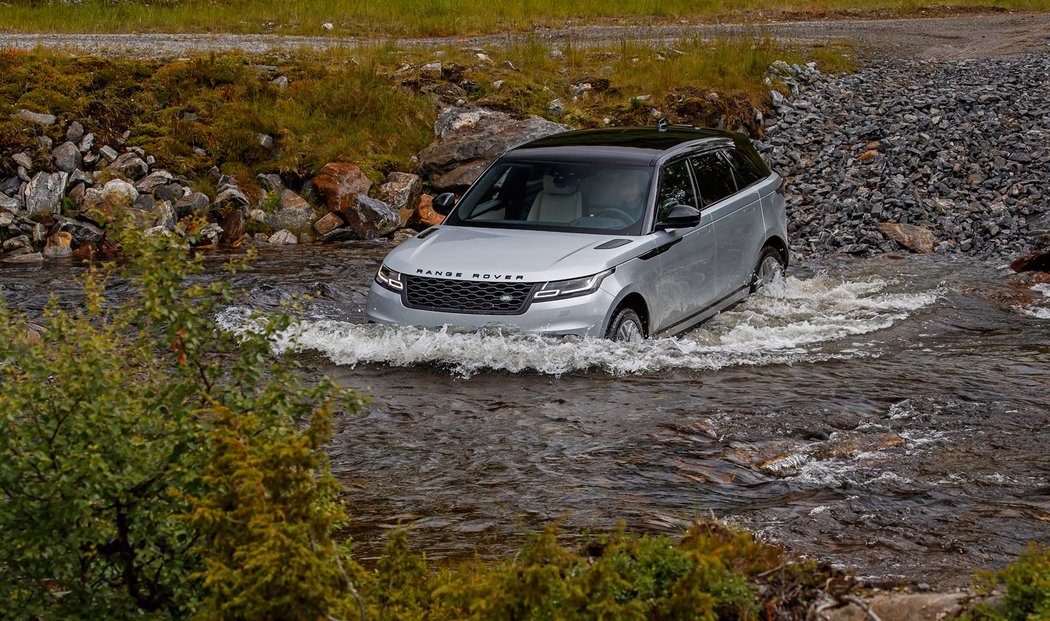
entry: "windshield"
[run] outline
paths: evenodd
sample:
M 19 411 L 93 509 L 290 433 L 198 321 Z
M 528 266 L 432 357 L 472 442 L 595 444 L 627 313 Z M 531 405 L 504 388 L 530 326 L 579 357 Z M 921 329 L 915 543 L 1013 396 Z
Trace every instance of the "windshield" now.
M 582 163 L 505 161 L 492 166 L 461 200 L 444 224 L 449 225 L 562 231 L 614 235 L 638 235 L 642 232 L 652 177 L 651 169 L 647 167 L 620 167 Z

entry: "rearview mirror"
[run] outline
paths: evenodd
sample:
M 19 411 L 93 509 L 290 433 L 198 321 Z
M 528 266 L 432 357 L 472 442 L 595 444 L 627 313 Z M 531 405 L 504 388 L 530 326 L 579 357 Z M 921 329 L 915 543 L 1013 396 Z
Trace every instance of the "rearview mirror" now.
M 679 228 L 689 228 L 698 225 L 701 218 L 701 214 L 699 210 L 692 206 L 684 204 L 677 204 L 664 219 L 656 225 L 656 230 L 665 230 Z
M 447 216 L 455 206 L 456 201 L 454 193 L 447 192 L 436 196 L 432 201 L 432 207 L 434 211 L 443 216 Z

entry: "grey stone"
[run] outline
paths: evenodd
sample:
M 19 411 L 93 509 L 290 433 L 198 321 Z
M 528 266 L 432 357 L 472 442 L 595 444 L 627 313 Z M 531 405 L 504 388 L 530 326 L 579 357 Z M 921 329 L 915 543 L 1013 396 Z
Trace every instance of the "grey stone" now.
M 40 135 L 35 138 L 38 146 L 42 149 L 46 150 L 50 150 L 53 146 L 53 142 L 51 138 L 45 135 Z
M 77 143 L 85 136 L 85 130 L 82 124 L 77 121 L 73 121 L 68 127 L 65 136 L 67 142 Z
M 29 253 L 12 256 L 6 256 L 0 260 L 5 263 L 16 264 L 30 264 L 41 263 L 45 260 L 41 253 L 37 252 L 38 253 Z
M 290 190 L 283 190 L 280 195 L 278 206 L 273 216 L 273 223 L 275 228 L 301 232 L 310 228 L 316 218 L 314 208 L 303 198 Z
M 54 229 L 57 232 L 67 232 L 72 235 L 73 243 L 78 246 L 89 245 L 96 245 L 102 238 L 104 233 L 102 229 L 92 223 L 60 216 L 56 216 L 56 225 Z
M 206 212 L 210 205 L 210 200 L 206 195 L 200 192 L 193 192 L 186 196 L 175 201 L 173 207 L 176 213 L 177 218 L 181 219 L 188 216 L 201 214 Z
M 97 163 L 100 157 L 98 153 L 92 152 L 89 151 L 83 155 L 83 166 L 87 169 L 93 169 Z
M 144 160 L 135 152 L 127 152 L 117 157 L 108 167 L 133 180 L 138 180 L 145 176 L 148 171 L 148 166 Z
M 27 211 L 30 216 L 38 214 L 56 214 L 60 212 L 60 202 L 64 192 L 68 178 L 68 174 L 64 172 L 50 173 L 41 172 L 34 176 L 26 187 L 23 200 Z
M 220 210 L 230 207 L 243 208 L 249 206 L 249 200 L 243 192 L 236 187 L 226 186 L 215 198 L 212 202 L 214 208 Z
M 42 253 L 45 258 L 50 259 L 54 259 L 69 258 L 72 254 L 72 248 L 69 246 L 46 246 Z
M 33 161 L 29 154 L 21 152 L 12 156 L 12 159 L 16 165 L 21 167 L 28 171 L 32 170 L 33 166 Z
M 6 253 L 22 248 L 31 248 L 31 243 L 30 237 L 24 234 L 5 240 L 0 247 Z
M 401 221 L 400 215 L 384 202 L 362 195 L 357 195 L 350 208 L 344 214 L 349 226 L 355 233 L 359 239 L 366 240 L 384 236 L 399 228 Z
M 93 148 L 95 140 L 95 135 L 92 133 L 86 133 L 80 140 L 78 146 L 79 150 L 83 153 L 87 153 Z
M 82 155 L 75 143 L 71 141 L 67 141 L 55 148 L 52 153 L 52 158 L 56 166 L 59 170 L 67 173 L 71 173 L 83 166 L 83 162 Z
M 223 233 L 222 227 L 216 223 L 208 223 L 197 232 L 197 245 L 217 245 Z
M 155 218 L 156 225 L 170 230 L 174 230 L 177 220 L 175 211 L 172 205 L 169 201 L 164 200 L 156 203 L 153 212 Z
M 156 187 L 153 191 L 154 196 L 159 200 L 176 201 L 191 193 L 190 189 L 177 182 L 174 182 Z
M 51 114 L 43 113 L 38 113 L 25 109 L 20 109 L 12 115 L 14 118 L 22 120 L 26 122 L 33 123 L 47 127 L 53 125 L 57 122 L 57 117 Z
M 281 229 L 268 238 L 268 243 L 275 245 L 293 245 L 298 243 L 298 240 L 295 234 L 286 229 Z
M 414 211 L 420 200 L 422 192 L 422 180 L 418 175 L 401 172 L 392 172 L 387 177 L 386 182 L 380 185 L 377 191 L 377 198 L 386 203 L 395 211 L 410 210 Z
M 280 89 L 286 89 L 289 85 L 289 79 L 285 76 L 279 76 L 269 83 Z
M 266 192 L 279 192 L 285 189 L 282 181 L 279 175 L 271 173 L 267 174 L 258 174 L 256 178 L 261 188 Z
M 0 209 L 11 211 L 15 211 L 21 208 L 21 202 L 15 198 L 1 192 L 0 193 Z
M 120 204 L 133 205 L 138 198 L 139 194 L 135 187 L 130 183 L 120 179 L 114 179 L 107 182 L 103 187 L 101 191 L 103 200 L 112 204 Z
M 102 157 L 109 162 L 113 162 L 117 159 L 118 155 L 115 149 L 107 145 L 100 148 L 99 152 Z
M 422 176 L 428 178 L 437 191 L 460 191 L 473 182 L 496 157 L 509 149 L 529 141 L 571 129 L 571 127 L 555 123 L 538 116 L 516 119 L 503 112 L 483 108 L 451 107 L 441 111 L 435 124 L 436 141 L 419 154 L 416 172 Z
M 274 144 L 274 138 L 267 134 L 263 134 L 261 133 L 257 135 L 257 141 L 260 146 L 265 149 L 269 150 L 273 148 Z
M 173 174 L 165 170 L 156 170 L 144 177 L 135 184 L 136 189 L 141 193 L 152 194 L 159 187 L 167 184 L 173 180 Z

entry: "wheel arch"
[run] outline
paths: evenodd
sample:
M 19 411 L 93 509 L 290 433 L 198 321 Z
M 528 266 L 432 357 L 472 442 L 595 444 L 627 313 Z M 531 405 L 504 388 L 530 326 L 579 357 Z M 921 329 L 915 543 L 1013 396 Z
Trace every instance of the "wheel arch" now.
M 759 251 L 759 256 L 761 256 L 762 250 L 767 247 L 772 247 L 777 250 L 783 260 L 784 267 L 787 267 L 790 260 L 790 254 L 787 242 L 777 235 L 772 235 L 765 240 Z
M 604 323 L 603 334 L 607 333 L 611 323 L 621 309 L 625 307 L 631 308 L 638 314 L 644 325 L 645 333 L 647 337 L 652 333 L 650 315 L 648 305 L 644 297 L 636 291 L 629 291 L 621 295 L 611 306 Z

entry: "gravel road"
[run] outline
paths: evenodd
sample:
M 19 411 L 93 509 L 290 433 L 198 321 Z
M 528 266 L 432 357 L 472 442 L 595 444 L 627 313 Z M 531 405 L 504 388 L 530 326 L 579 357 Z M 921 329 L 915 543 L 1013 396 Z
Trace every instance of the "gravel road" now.
M 854 42 L 861 61 L 892 57 L 944 60 L 1014 57 L 1050 49 L 1050 13 L 1002 14 L 892 20 L 837 20 L 744 24 L 652 26 L 595 26 L 538 30 L 534 32 L 464 37 L 405 39 L 400 44 L 408 46 L 432 46 L 455 45 L 483 47 L 536 37 L 556 45 L 571 40 L 574 44 L 591 43 L 598 45 L 623 40 L 669 40 L 698 36 L 710 38 L 742 34 L 768 35 L 780 40 L 813 43 L 845 40 Z M 22 34 L 2 33 L 0 37 L 0 47 L 28 50 L 38 47 L 67 50 L 78 54 L 121 55 L 143 58 L 166 58 L 188 56 L 201 53 L 239 50 L 252 54 L 348 47 L 381 43 L 377 40 L 357 38 L 218 34 Z

